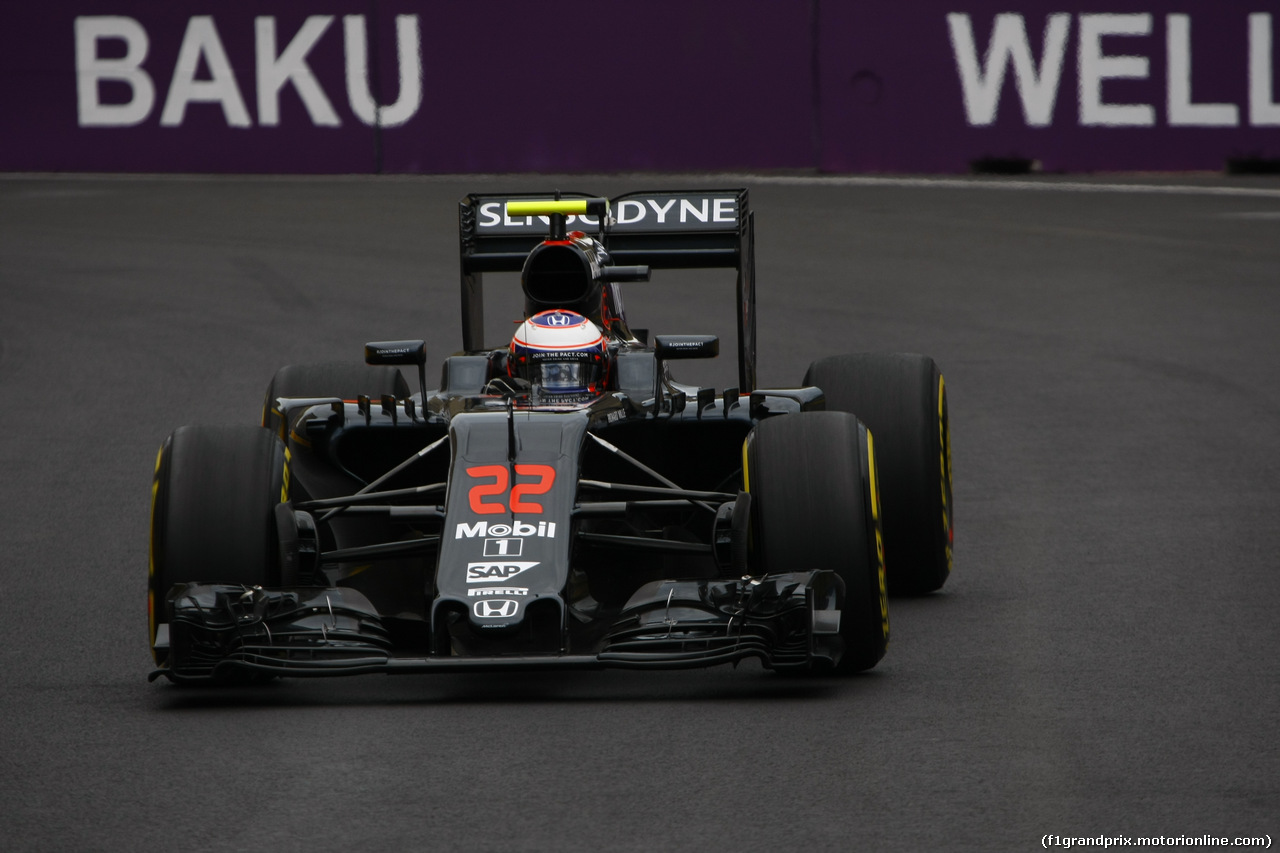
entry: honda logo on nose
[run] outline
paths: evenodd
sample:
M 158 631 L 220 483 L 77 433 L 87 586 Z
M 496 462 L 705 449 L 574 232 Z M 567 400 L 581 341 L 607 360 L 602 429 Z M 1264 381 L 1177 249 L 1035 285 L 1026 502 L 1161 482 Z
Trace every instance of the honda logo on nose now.
M 510 599 L 486 599 L 474 603 L 473 612 L 477 618 L 507 618 L 515 615 L 518 609 L 518 602 Z

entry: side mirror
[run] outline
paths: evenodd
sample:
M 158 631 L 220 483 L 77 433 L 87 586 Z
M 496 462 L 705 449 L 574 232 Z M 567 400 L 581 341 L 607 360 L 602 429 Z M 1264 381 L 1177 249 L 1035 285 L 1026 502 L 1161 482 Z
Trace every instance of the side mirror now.
M 365 362 L 369 365 L 425 365 L 426 359 L 425 340 L 408 340 L 404 341 L 387 341 L 365 343 Z
M 369 365 L 416 365 L 421 395 L 421 405 L 425 416 L 427 400 L 425 381 L 425 371 L 426 353 L 424 340 L 370 342 L 365 344 L 365 362 Z
M 719 348 L 718 336 L 712 335 L 660 335 L 655 338 L 655 351 L 658 358 L 663 360 L 704 359 L 718 356 Z

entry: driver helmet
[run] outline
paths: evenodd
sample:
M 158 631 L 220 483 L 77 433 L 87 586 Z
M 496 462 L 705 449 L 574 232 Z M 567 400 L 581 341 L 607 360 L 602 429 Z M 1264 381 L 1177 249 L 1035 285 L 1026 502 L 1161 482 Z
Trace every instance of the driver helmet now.
M 534 314 L 522 323 L 511 341 L 507 372 L 541 388 L 543 393 L 557 395 L 581 395 L 602 393 L 607 376 L 607 352 L 605 340 L 599 328 L 586 317 L 576 312 L 562 309 L 553 309 Z

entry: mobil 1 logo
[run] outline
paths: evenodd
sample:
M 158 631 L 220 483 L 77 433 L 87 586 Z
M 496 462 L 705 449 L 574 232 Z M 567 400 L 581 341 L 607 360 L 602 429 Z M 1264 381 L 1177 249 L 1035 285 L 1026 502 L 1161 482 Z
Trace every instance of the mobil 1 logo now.
M 471 523 L 463 522 L 456 525 L 454 538 L 458 540 L 473 538 L 516 538 L 531 537 L 556 539 L 556 522 L 540 521 L 535 524 L 517 519 L 510 523 L 491 523 L 486 520 L 480 520 Z
M 483 549 L 483 557 L 518 557 L 522 555 L 523 544 L 524 540 L 520 538 L 485 538 Z

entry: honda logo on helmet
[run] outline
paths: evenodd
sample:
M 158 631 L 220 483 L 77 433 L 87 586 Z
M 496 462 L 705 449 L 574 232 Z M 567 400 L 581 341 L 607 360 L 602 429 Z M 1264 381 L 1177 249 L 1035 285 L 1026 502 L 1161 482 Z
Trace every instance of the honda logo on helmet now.
M 573 322 L 573 318 L 569 315 L 559 312 L 548 314 L 546 321 L 548 325 L 559 326 L 568 326 Z
M 476 617 L 481 619 L 492 618 L 508 618 L 515 615 L 518 609 L 518 602 L 511 599 L 485 599 L 474 603 L 473 612 Z

